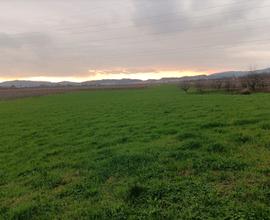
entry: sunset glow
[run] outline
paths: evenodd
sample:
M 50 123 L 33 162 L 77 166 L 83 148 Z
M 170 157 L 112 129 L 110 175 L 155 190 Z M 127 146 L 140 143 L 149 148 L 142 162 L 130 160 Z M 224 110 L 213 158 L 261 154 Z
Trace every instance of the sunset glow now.
M 153 79 L 157 79 L 175 77 L 191 76 L 202 75 L 209 75 L 210 73 L 214 73 L 214 71 L 190 71 L 186 70 L 182 71 L 174 70 L 158 70 L 151 72 L 138 72 L 134 73 L 120 72 L 113 70 L 111 72 L 107 70 L 106 71 L 102 70 L 96 70 L 94 75 L 92 71 L 89 76 L 85 76 L 87 74 L 82 74 L 83 76 L 81 77 L 77 76 L 67 77 L 53 77 L 43 76 L 27 77 L 23 77 L 15 78 L 17 77 L 8 78 L 10 77 L 4 78 L 0 78 L 0 82 L 14 80 L 22 80 L 39 81 L 43 81 L 58 82 L 65 81 L 80 82 L 93 80 L 112 79 L 121 79 L 125 78 L 136 79 L 144 80 Z

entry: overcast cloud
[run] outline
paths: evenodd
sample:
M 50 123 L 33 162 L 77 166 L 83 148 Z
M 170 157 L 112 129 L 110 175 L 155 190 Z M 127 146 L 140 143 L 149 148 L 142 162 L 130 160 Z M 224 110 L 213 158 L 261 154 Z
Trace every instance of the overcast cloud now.
M 62 77 L 93 78 L 97 75 L 102 78 L 121 73 L 128 77 L 143 73 L 166 71 L 185 71 L 208 72 L 247 68 L 251 65 L 255 65 L 260 68 L 270 67 L 270 0 L 203 0 L 90 0 L 1 0 L 0 5 L 0 81 L 6 79 L 33 77 Z

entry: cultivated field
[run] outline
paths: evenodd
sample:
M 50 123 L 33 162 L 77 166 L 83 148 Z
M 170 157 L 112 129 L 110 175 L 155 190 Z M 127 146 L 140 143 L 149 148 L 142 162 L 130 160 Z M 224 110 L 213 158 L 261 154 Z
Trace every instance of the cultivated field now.
M 175 86 L 162 86 L 138 90 L 89 91 L 13 100 L 0 102 L 0 219 L 184 219 L 270 219 L 270 94 L 253 94 L 248 96 L 212 93 L 208 94 L 186 94 Z

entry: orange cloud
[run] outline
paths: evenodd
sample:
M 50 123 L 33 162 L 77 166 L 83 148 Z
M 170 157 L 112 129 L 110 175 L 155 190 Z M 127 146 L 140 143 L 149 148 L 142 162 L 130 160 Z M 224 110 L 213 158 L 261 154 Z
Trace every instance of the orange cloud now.
M 179 77 L 186 76 L 203 75 L 207 75 L 215 71 L 211 71 L 189 70 L 185 70 L 169 69 L 165 69 L 143 68 L 116 68 L 114 69 L 107 69 L 89 70 L 89 75 L 90 73 L 91 78 L 98 79 L 110 78 L 117 79 L 125 78 L 144 79 L 142 80 L 149 79 L 157 79 L 167 77 Z

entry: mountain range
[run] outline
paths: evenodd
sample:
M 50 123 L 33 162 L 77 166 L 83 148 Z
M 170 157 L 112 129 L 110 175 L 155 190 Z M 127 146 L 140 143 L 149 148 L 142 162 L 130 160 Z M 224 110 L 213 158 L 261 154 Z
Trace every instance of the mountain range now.
M 82 86 L 86 87 L 109 86 L 133 85 L 142 84 L 158 84 L 171 83 L 175 83 L 186 80 L 214 79 L 220 79 L 234 77 L 242 77 L 249 74 L 249 71 L 230 71 L 226 72 L 215 73 L 210 75 L 187 76 L 182 77 L 170 78 L 162 78 L 157 80 L 153 79 L 145 80 L 146 81 L 135 79 L 122 79 L 118 80 L 114 79 L 107 79 L 101 80 L 87 81 L 79 83 L 66 81 L 56 83 L 44 81 L 32 81 L 20 80 L 8 81 L 0 83 L 0 87 L 5 88 L 9 88 L 13 87 L 18 88 L 23 88 L 46 87 L 60 87 L 71 86 L 76 87 Z M 254 73 L 259 74 L 270 74 L 270 68 L 259 70 L 254 71 Z

